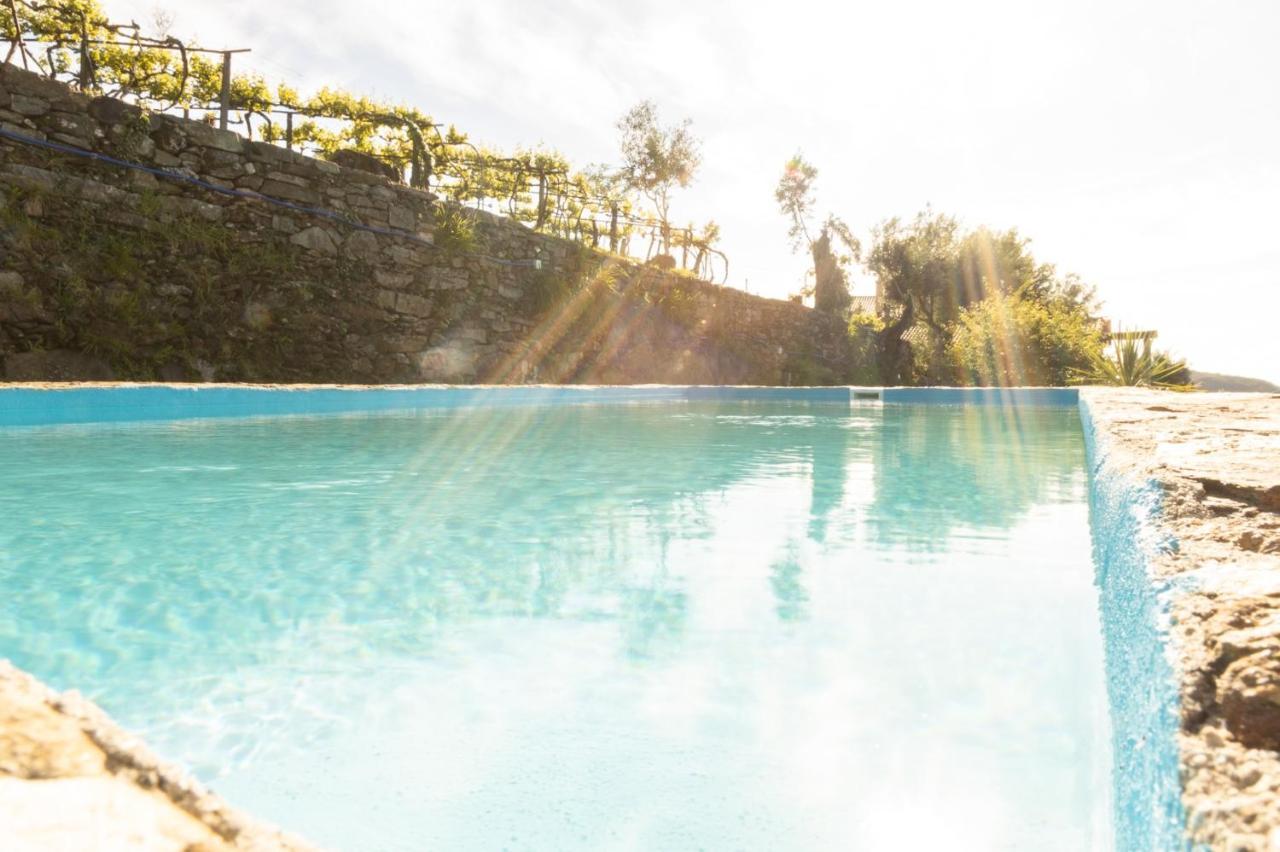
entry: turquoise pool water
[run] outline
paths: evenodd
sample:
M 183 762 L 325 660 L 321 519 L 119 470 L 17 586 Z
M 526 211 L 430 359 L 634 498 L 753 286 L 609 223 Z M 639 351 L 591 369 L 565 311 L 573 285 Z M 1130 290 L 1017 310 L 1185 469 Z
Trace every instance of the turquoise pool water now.
M 1076 409 L 726 402 L 691 402 L 0 429 L 0 653 L 61 688 L 77 687 L 234 803 L 327 846 L 348 849 L 1081 849 L 1110 847 L 1110 750 L 1097 592 L 1093 584 L 1083 439 Z

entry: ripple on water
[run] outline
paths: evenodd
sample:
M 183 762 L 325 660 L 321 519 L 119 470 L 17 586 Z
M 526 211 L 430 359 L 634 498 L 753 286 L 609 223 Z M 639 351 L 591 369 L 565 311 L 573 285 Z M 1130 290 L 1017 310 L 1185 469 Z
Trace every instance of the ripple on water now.
M 872 407 L 761 403 L 697 403 L 204 422 L 0 431 L 0 652 L 59 687 L 78 687 L 167 756 L 185 762 L 233 802 L 329 846 L 352 848 L 887 848 L 905 838 L 985 849 L 1105 847 L 1106 787 L 1093 782 L 1109 758 L 1080 428 L 1074 411 Z

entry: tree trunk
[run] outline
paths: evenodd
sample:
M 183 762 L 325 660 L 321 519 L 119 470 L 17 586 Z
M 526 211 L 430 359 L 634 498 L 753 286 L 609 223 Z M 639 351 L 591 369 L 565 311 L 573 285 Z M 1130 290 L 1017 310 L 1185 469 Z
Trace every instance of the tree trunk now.
M 814 264 L 814 305 L 816 310 L 828 313 L 838 314 L 848 308 L 850 298 L 844 273 L 831 249 L 830 233 L 824 228 L 818 239 L 813 243 L 811 248 Z
M 883 329 L 880 335 L 880 370 L 882 381 L 886 386 L 907 384 L 910 380 L 908 365 L 911 354 L 911 346 L 901 338 L 915 321 L 914 301 L 908 297 L 899 318 Z

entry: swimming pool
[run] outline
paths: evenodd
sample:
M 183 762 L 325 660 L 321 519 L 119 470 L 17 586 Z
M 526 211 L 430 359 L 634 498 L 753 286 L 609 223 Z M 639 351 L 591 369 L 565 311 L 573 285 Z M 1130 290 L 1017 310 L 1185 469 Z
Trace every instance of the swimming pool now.
M 349 849 L 862 848 L 1082 849 L 1112 845 L 1111 742 L 1099 601 L 1092 564 L 1084 433 L 1074 406 L 850 405 L 848 399 L 631 399 L 627 405 L 514 405 L 320 416 L 0 428 L 0 653 L 59 688 L 76 687 L 234 803 L 323 845 Z

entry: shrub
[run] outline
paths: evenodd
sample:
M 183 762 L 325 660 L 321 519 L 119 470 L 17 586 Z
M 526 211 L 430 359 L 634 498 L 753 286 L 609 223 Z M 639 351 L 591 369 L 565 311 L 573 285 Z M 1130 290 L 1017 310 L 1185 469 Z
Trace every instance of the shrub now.
M 849 317 L 849 331 L 852 353 L 852 364 L 849 371 L 849 380 L 856 385 L 874 386 L 880 384 L 879 351 L 879 333 L 883 328 L 883 321 L 873 314 L 855 313 Z
M 854 313 L 850 315 L 848 323 L 850 334 L 855 335 L 865 330 L 874 334 L 879 332 L 884 329 L 884 324 L 883 320 L 874 314 L 866 313 Z
M 1096 325 L 1081 306 L 1067 300 L 1038 301 L 1019 297 L 995 294 L 963 310 L 958 317 L 947 352 L 959 382 L 965 384 L 1006 386 L 1029 385 L 1065 385 L 1080 371 L 1088 369 L 1102 353 L 1102 341 Z
M 478 238 L 476 233 L 474 220 L 465 208 L 453 204 L 437 203 L 434 213 L 434 244 L 439 251 L 449 255 L 461 255 L 475 252 L 478 248 Z

